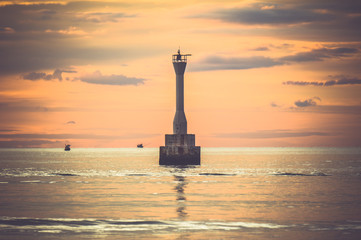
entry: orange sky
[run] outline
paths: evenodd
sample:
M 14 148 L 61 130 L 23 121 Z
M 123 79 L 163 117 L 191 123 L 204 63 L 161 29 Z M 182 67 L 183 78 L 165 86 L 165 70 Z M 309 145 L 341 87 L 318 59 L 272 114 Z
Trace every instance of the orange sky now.
M 69 143 L 74 147 L 133 147 L 142 142 L 147 147 L 157 147 L 164 144 L 164 134 L 172 132 L 172 124 L 175 111 L 175 76 L 170 56 L 176 53 L 180 45 L 182 53 L 191 53 L 185 76 L 185 110 L 188 122 L 188 132 L 196 134 L 196 144 L 207 147 L 290 146 L 360 146 L 361 140 L 361 52 L 361 32 L 359 28 L 361 21 L 361 4 L 354 1 L 321 0 L 317 1 L 307 0 L 301 2 L 293 0 L 255 1 L 190 1 L 30 1 L 3 1 L 0 5 L 0 147 L 63 147 L 64 143 Z

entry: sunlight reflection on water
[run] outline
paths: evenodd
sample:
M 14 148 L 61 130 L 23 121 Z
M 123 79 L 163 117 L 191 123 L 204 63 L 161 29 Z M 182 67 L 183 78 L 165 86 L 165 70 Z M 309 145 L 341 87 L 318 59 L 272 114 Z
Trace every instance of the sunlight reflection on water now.
M 361 233 L 361 196 L 360 180 L 361 166 L 361 150 L 357 148 L 341 149 L 319 148 L 203 148 L 202 153 L 202 165 L 183 168 L 158 166 L 158 149 L 75 149 L 67 153 L 59 149 L 0 149 L 0 214 L 0 235 L 15 239 L 19 236 L 33 236 L 33 239 L 45 239 L 57 236 L 61 239 L 80 237 L 103 238 L 106 234 L 111 239 L 129 239 L 135 236 L 146 239 L 178 238 L 195 239 L 213 237 L 261 239 L 268 239 L 270 233 L 282 239 L 299 239 L 310 238 L 325 239 L 332 238 L 336 234 L 346 234 L 351 239 L 356 239 Z M 119 234 L 128 233 L 122 238 Z

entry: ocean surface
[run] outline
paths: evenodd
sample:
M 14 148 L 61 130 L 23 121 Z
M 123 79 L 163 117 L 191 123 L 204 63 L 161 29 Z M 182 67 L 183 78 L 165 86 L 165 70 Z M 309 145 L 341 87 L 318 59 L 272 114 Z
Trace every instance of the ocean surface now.
M 73 149 L 69 152 L 59 149 L 0 149 L 0 239 L 187 239 L 282 239 L 286 240 L 309 239 L 361 239 L 361 148 L 202 148 L 202 165 L 185 167 L 158 166 L 158 149 L 154 148 L 132 149 Z

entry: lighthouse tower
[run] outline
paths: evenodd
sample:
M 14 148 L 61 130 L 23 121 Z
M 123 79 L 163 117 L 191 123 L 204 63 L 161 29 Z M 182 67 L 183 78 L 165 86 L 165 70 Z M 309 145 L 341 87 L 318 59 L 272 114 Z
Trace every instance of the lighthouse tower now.
M 175 116 L 173 122 L 173 134 L 165 134 L 165 146 L 160 146 L 159 165 L 200 165 L 200 147 L 195 145 L 195 134 L 187 134 L 187 122 L 184 110 L 184 73 L 186 68 L 187 62 L 187 56 L 192 56 L 189 54 L 181 54 L 179 49 L 177 54 L 173 55 L 172 60 L 174 68 L 176 75 L 176 111 Z
M 178 50 L 178 54 L 173 55 L 173 64 L 176 75 L 176 111 L 173 123 L 173 134 L 187 134 L 187 123 L 184 111 L 184 74 L 187 62 L 187 56 L 190 56 L 190 54 L 182 55 L 180 54 L 180 50 Z

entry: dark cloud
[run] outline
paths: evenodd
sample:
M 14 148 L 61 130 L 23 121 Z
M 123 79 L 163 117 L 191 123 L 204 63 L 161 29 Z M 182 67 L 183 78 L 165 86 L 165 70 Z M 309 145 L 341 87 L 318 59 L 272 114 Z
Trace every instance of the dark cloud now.
M 4 97 L 0 95 L 0 116 L 5 117 L 10 113 L 19 112 L 23 113 L 40 112 L 38 113 L 45 112 L 52 112 L 85 111 L 89 111 L 89 109 L 82 108 L 62 107 L 48 107 L 49 102 L 38 100 L 40 99 L 26 98 L 20 98 Z M 23 119 L 24 121 L 27 119 Z
M 361 5 L 359 1 L 349 0 L 345 1 L 331 0 L 313 1 L 309 0 L 305 1 L 283 0 L 273 0 L 272 2 L 262 3 L 262 2 L 241 8 L 234 8 L 217 10 L 209 13 L 197 16 L 195 17 L 218 19 L 222 21 L 245 25 L 256 25 L 261 26 L 253 29 L 248 29 L 248 31 L 257 35 L 269 35 L 281 38 L 303 40 L 309 40 L 329 42 L 343 42 L 360 41 L 361 37 L 361 31 L 358 30 L 361 23 L 361 17 L 359 13 L 361 12 Z M 261 28 L 264 24 L 265 28 Z
M 54 147 L 58 147 L 62 146 L 63 142 L 57 141 L 39 140 L 18 141 L 9 140 L 11 141 L 0 141 L 0 148 L 22 148 L 41 147 L 44 145 L 50 146 L 48 145 L 50 145 Z
M 319 97 L 316 97 L 302 101 L 300 100 L 295 101 L 294 103 L 297 107 L 301 107 L 301 108 L 305 107 L 316 106 L 317 104 L 318 103 L 314 100 L 316 100 L 320 101 L 321 100 Z
M 0 132 L 14 132 L 18 130 L 12 129 L 0 129 Z
M 0 59 L 0 74 L 22 74 L 28 72 L 37 72 L 44 69 L 64 69 L 71 68 L 68 66 L 75 65 L 94 64 L 100 62 L 104 63 L 106 61 L 117 59 L 125 59 L 129 60 L 138 56 L 142 56 L 152 54 L 160 49 L 141 49 L 143 48 L 134 49 L 130 48 L 126 49 L 114 47 L 113 49 L 106 46 L 85 46 L 83 41 L 67 39 L 61 39 L 49 41 L 38 41 L 42 36 L 38 36 L 34 41 L 25 41 L 21 43 L 6 41 L 4 44 L 0 45 L 0 50 L 2 57 Z
M 55 147 L 64 147 L 64 141 L 73 139 L 92 139 L 96 140 L 101 139 L 101 140 L 128 139 L 141 139 L 155 137 L 161 134 L 148 134 L 140 133 L 142 134 L 134 133 L 130 133 L 130 134 L 118 136 L 110 135 L 81 134 L 0 134 L 0 148 L 10 148 L 41 147 L 45 146 L 50 147 L 48 146 Z
M 87 134 L 0 134 L 0 139 L 46 139 L 50 140 L 59 139 L 114 139 L 121 138 L 118 136 L 101 135 Z
M 314 111 L 317 111 L 318 113 L 331 114 L 335 114 L 346 115 L 344 114 L 351 115 L 357 115 L 361 116 L 361 106 L 357 105 L 319 105 L 315 107 L 314 106 Z
M 281 106 L 273 102 L 269 105 L 272 107 L 281 107 Z
M 279 6 L 272 5 L 268 6 L 256 4 L 251 7 L 221 10 L 211 13 L 209 17 L 217 18 L 225 21 L 238 23 L 252 25 L 258 24 L 265 25 L 283 24 L 287 25 L 299 23 L 308 23 L 322 21 L 327 21 L 332 20 L 336 17 L 332 14 L 312 11 L 308 9 L 284 8 L 280 8 Z
M 254 51 L 267 51 L 271 50 L 267 47 L 260 47 L 252 49 Z
M 203 59 L 195 64 L 197 66 L 191 66 L 189 71 L 209 71 L 216 70 L 239 69 L 245 69 L 260 68 L 278 66 L 295 62 L 323 61 L 325 59 L 336 59 L 346 57 L 350 57 L 359 52 L 358 48 L 352 48 L 340 47 L 328 48 L 324 47 L 322 48 L 314 49 L 310 51 L 302 52 L 298 53 L 294 55 L 285 56 L 280 58 L 271 58 L 262 56 L 244 57 L 231 57 L 213 56 L 209 56 Z M 304 82 L 298 82 L 297 84 L 303 85 L 312 84 L 317 84 L 317 82 L 312 83 Z M 290 81 L 285 84 L 291 84 L 294 82 Z
M 310 85 L 317 86 L 322 86 L 325 84 L 322 82 L 318 82 L 312 81 L 314 82 L 300 81 L 287 81 L 282 83 L 285 85 L 291 85 L 306 86 Z
M 29 102 L 28 100 L 22 99 L 16 99 L 4 102 L 0 102 L 0 113 L 18 112 L 47 112 L 49 109 L 42 104 L 41 102 L 35 101 Z
M 116 22 L 124 18 L 135 17 L 126 14 L 121 11 L 125 5 L 122 3 L 102 2 L 70 2 L 65 4 L 47 3 L 40 4 L 36 3 L 32 4 L 13 4 L 0 6 L 0 51 L 1 55 L 0 62 L 0 75 L 17 74 L 22 74 L 28 72 L 41 72 L 45 69 L 51 69 L 60 68 L 65 69 L 75 65 L 94 64 L 115 59 L 128 59 L 149 54 L 159 53 L 159 49 L 152 49 L 121 47 L 115 46 L 111 47 L 104 44 L 88 46 L 84 41 L 85 37 L 92 38 L 94 32 L 103 28 L 103 22 Z M 39 76 L 45 78 L 51 78 L 51 76 Z M 108 10 L 106 13 L 99 10 Z
M 291 0 L 273 0 L 272 2 L 276 4 L 283 4 L 294 7 L 295 8 L 305 9 L 318 10 L 326 10 L 335 13 L 355 13 L 357 14 L 361 12 L 361 3 L 360 1 L 348 0 L 344 0 L 341 2 L 338 0 L 316 0 L 318 1 L 310 0 L 297 1 Z
M 65 124 L 76 124 L 76 122 L 74 121 L 69 121 Z
M 133 17 L 136 15 L 127 15 L 123 13 L 119 13 L 103 12 L 93 12 L 95 13 L 91 13 L 85 14 L 77 19 L 79 21 L 87 21 L 95 23 L 115 22 L 118 22 L 120 18 Z
M 326 86 L 324 87 L 333 86 L 352 85 L 356 85 L 361 84 L 361 79 L 354 77 L 350 77 L 342 76 L 338 79 L 334 80 L 330 80 L 323 82 L 318 82 L 312 81 L 314 82 L 300 81 L 291 81 L 283 82 L 284 85 L 288 85 L 307 86 Z
M 53 141 L 58 140 L 81 139 L 110 139 L 108 140 L 117 139 L 128 139 L 147 138 L 157 136 L 161 135 L 159 134 L 144 134 L 132 133 L 125 135 L 108 135 L 86 134 L 66 134 L 68 133 L 62 134 L 36 134 L 30 133 L 32 134 L 23 133 L 25 134 L 9 133 L 6 134 L 0 133 L 0 139 L 6 139 L 6 141 L 31 141 L 40 140 Z
M 361 17 L 345 17 L 334 21 L 301 25 L 290 27 L 284 27 L 276 28 L 269 32 L 269 34 L 282 38 L 300 40 L 314 41 L 331 42 L 355 42 L 361 40 L 361 32 L 359 31 L 359 27 L 361 23 Z
M 238 138 L 257 139 L 261 139 L 280 138 L 294 138 L 298 137 L 319 136 L 328 136 L 329 134 L 324 132 L 310 131 L 303 131 L 281 130 L 262 130 L 260 131 L 251 132 L 235 133 L 217 134 L 216 137 L 223 138 Z
M 0 21 L 2 25 L 13 29 L 17 32 L 33 32 L 44 31 L 49 29 L 54 30 L 61 30 L 65 27 L 73 26 L 88 30 L 98 27 L 93 23 L 112 22 L 117 22 L 120 18 L 134 17 L 118 11 L 116 11 L 125 5 L 121 3 L 109 2 L 90 2 L 83 1 L 85 2 L 70 2 L 65 4 L 53 3 L 16 4 L 12 4 L 0 6 Z M 101 9 L 111 9 L 115 12 L 98 12 Z
M 341 47 L 339 48 L 324 48 L 314 49 L 310 51 L 306 52 L 301 52 L 294 55 L 286 56 L 279 59 L 280 61 L 291 62 L 300 62 L 317 61 L 321 61 L 325 59 L 331 58 L 346 57 L 359 52 L 359 50 L 355 48 L 349 48 Z
M 275 45 L 271 44 L 270 47 L 278 49 L 288 49 L 294 46 L 293 44 L 284 43 L 284 44 L 279 45 Z
M 141 78 L 135 78 L 127 77 L 123 75 L 108 75 L 110 76 L 102 75 L 101 71 L 97 71 L 92 74 L 89 74 L 75 79 L 88 83 L 92 84 L 111 85 L 135 85 L 144 84 L 145 79 Z M 56 79 L 62 81 L 63 79 L 62 74 L 63 72 L 70 73 L 76 73 L 76 71 L 66 70 L 62 70 L 56 69 L 53 74 L 49 74 L 42 72 L 34 72 L 28 73 L 23 75 L 23 79 L 35 81 L 38 80 L 52 80 Z
M 211 56 L 204 59 L 197 63 L 195 67 L 190 67 L 190 71 L 203 71 L 220 70 L 243 69 L 262 68 L 266 67 L 270 67 L 279 65 L 283 65 L 283 63 L 271 58 L 261 56 L 249 57 L 235 57 L 231 58 L 216 56 Z
M 62 75 L 63 72 L 70 73 L 76 73 L 76 71 L 66 70 L 61 70 L 57 69 L 52 73 L 54 74 L 48 74 L 41 72 L 34 72 L 28 73 L 23 75 L 23 79 L 28 80 L 33 80 L 31 81 L 40 80 L 52 80 L 57 79 L 60 81 L 62 81 L 63 80 Z
M 350 85 L 361 84 L 361 79 L 357 78 L 353 78 L 343 77 L 337 80 L 330 80 L 325 82 L 324 85 L 325 86 L 343 85 Z
M 136 85 L 143 84 L 147 80 L 142 78 L 127 77 L 123 75 L 102 75 L 101 71 L 97 71 L 93 73 L 93 74 L 81 77 L 78 79 L 81 81 L 92 84 L 113 85 Z
M 357 105 L 317 105 L 317 104 L 311 107 L 291 107 L 283 110 L 292 112 L 296 111 L 309 112 L 321 114 L 330 114 L 335 115 L 335 114 L 344 116 L 347 115 L 352 115 L 357 117 L 361 117 L 361 106 Z M 358 118 L 357 123 L 358 124 L 359 124 L 360 118 Z M 348 117 L 349 121 L 352 118 Z

